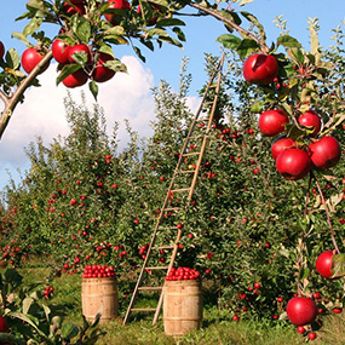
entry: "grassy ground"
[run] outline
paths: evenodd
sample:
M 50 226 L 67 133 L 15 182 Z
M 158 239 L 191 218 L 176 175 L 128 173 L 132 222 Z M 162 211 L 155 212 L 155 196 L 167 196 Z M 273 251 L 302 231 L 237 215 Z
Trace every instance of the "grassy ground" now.
M 187 345 L 280 345 L 293 345 L 306 344 L 303 336 L 297 334 L 293 327 L 278 322 L 274 325 L 270 323 L 242 321 L 237 323 L 230 320 L 230 316 L 225 311 L 221 312 L 214 308 L 207 308 L 204 312 L 203 327 L 199 330 L 191 333 L 180 339 L 174 339 L 164 335 L 162 320 L 153 327 L 149 318 L 131 322 L 126 326 L 121 326 L 121 317 L 101 327 L 108 333 L 98 341 L 96 345 L 168 345 L 172 344 Z M 67 318 L 76 322 L 81 321 L 80 295 L 81 283 L 80 275 L 71 276 L 65 275 L 54 280 L 55 295 L 51 303 L 62 305 Z M 319 339 L 312 343 L 318 345 L 345 345 L 345 317 L 335 315 L 324 319 L 324 325 L 318 335 Z M 26 282 L 39 281 L 50 272 L 44 268 L 33 268 L 20 270 Z M 125 309 L 126 303 L 122 303 L 121 315 Z

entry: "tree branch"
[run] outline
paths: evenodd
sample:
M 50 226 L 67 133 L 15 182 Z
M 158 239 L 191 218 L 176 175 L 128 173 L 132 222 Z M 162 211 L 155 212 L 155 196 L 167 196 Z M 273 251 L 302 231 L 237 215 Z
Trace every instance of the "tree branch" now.
M 203 6 L 199 4 L 193 3 L 189 3 L 190 6 L 208 14 L 221 21 L 231 28 L 238 32 L 242 37 L 246 37 L 254 40 L 261 48 L 264 53 L 268 53 L 269 52 L 269 48 L 263 40 L 254 35 L 254 34 L 243 28 L 229 19 L 224 17 L 220 12 L 220 11 Z
M 49 51 L 40 62 L 27 77 L 23 80 L 14 93 L 10 98 L 6 97 L 6 103 L 4 100 L 4 95 L 0 96 L 0 98 L 5 102 L 5 108 L 2 113 L 0 120 L 0 141 L 2 136 L 6 129 L 14 110 L 18 104 L 26 90 L 30 87 L 34 79 L 41 73 L 52 58 L 52 53 L 53 52 Z

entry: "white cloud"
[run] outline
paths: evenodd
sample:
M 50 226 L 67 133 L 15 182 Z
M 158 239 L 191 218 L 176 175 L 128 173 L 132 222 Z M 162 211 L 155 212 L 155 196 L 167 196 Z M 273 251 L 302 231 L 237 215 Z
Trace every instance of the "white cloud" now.
M 42 86 L 38 88 L 31 88 L 26 93 L 24 103 L 18 106 L 0 143 L 0 189 L 7 181 L 6 169 L 13 171 L 19 167 L 25 166 L 25 156 L 23 148 L 38 136 L 42 137 L 45 143 L 50 142 L 52 138 L 68 134 L 68 126 L 66 121 L 63 100 L 67 93 L 66 88 L 62 85 L 56 86 L 56 64 L 52 63 L 50 67 L 39 79 Z M 126 118 L 130 120 L 131 126 L 143 136 L 148 136 L 151 132 L 149 125 L 150 121 L 154 119 L 154 103 L 150 90 L 153 86 L 153 76 L 151 71 L 143 66 L 136 57 L 126 56 L 121 59 L 127 65 L 128 74 L 119 73 L 111 80 L 103 84 L 99 84 L 99 104 L 103 107 L 109 131 L 113 126 L 115 120 L 122 124 L 118 139 L 122 142 L 126 139 L 122 121 Z M 70 90 L 72 97 L 77 103 L 81 102 L 81 90 L 85 91 L 87 103 L 91 106 L 94 102 L 87 86 Z

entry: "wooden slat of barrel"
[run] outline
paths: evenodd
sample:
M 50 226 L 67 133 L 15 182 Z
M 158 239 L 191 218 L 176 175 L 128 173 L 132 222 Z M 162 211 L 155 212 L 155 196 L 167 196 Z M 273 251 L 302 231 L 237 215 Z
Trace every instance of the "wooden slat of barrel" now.
M 186 280 L 184 281 L 166 281 L 164 287 L 164 299 L 163 310 L 164 330 L 167 335 L 180 336 L 185 334 L 192 330 L 200 328 L 202 319 L 202 298 L 200 282 L 193 280 Z
M 84 278 L 82 281 L 82 310 L 83 314 L 88 321 L 93 321 L 99 312 L 101 316 L 100 322 L 105 322 L 115 318 L 118 314 L 118 296 L 116 280 L 113 278 Z

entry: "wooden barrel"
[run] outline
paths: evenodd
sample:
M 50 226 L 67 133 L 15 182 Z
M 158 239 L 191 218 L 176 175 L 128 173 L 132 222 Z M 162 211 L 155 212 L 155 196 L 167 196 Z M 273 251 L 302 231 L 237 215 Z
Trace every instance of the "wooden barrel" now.
M 163 313 L 164 330 L 167 335 L 176 336 L 181 336 L 192 330 L 200 328 L 202 319 L 202 310 L 203 312 L 202 300 L 201 285 L 199 281 L 195 280 L 185 280 L 183 281 L 166 281 L 164 286 Z
M 100 322 L 105 322 L 114 319 L 118 314 L 118 296 L 116 280 L 113 278 L 83 278 L 82 283 L 82 291 L 81 295 L 82 303 L 82 312 L 88 321 L 93 321 L 99 312 L 101 316 Z

